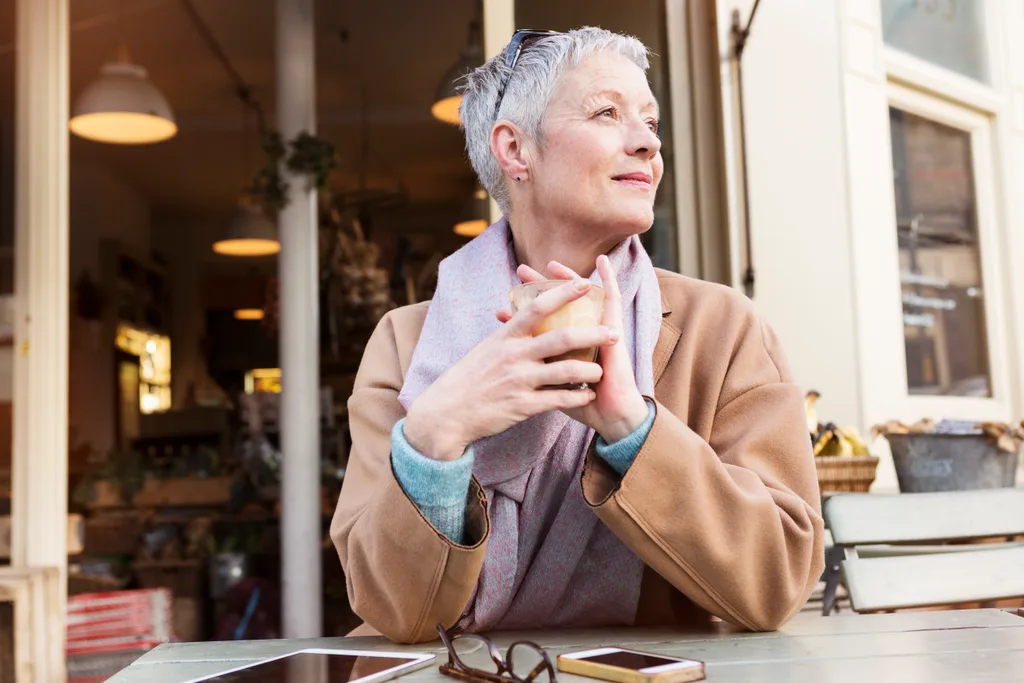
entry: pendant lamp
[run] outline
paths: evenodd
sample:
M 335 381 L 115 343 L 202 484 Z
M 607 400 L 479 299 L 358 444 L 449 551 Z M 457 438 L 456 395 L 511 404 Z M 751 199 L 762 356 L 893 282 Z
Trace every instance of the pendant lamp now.
M 71 132 L 80 137 L 102 143 L 133 145 L 154 143 L 166 140 L 174 136 L 178 130 L 171 107 L 165 97 L 150 81 L 146 69 L 131 62 L 126 49 L 122 48 L 119 61 L 102 65 L 98 78 L 82 91 L 75 103 L 69 125 Z
M 234 310 L 234 317 L 236 320 L 255 321 L 263 320 L 265 316 L 265 312 L 263 309 L 255 308 L 243 308 Z
M 478 186 L 471 200 L 464 211 L 459 222 L 455 224 L 453 229 L 456 234 L 465 237 L 475 237 L 482 233 L 489 225 L 489 209 L 488 194 L 482 186 Z
M 246 189 L 241 194 L 235 216 L 212 247 L 214 252 L 228 256 L 251 257 L 268 256 L 280 252 L 280 244 L 277 238 L 277 226 L 264 213 L 260 204 L 253 200 L 250 190 Z M 240 136 L 243 179 L 243 187 L 246 179 L 245 175 L 250 168 L 249 155 L 249 103 L 243 96 L 242 103 L 241 138 Z
M 213 251 L 221 255 L 251 257 L 272 255 L 280 252 L 280 244 L 277 238 L 277 229 L 273 222 L 268 219 L 259 205 L 246 197 L 240 200 L 235 217 L 226 227 L 220 239 L 213 244 Z
M 475 19 L 470 25 L 468 42 L 459 59 L 443 75 L 438 86 L 431 112 L 434 117 L 443 122 L 457 126 L 460 122 L 458 110 L 463 96 L 458 90 L 458 84 L 465 75 L 482 64 L 482 47 L 480 43 L 479 32 L 480 24 Z

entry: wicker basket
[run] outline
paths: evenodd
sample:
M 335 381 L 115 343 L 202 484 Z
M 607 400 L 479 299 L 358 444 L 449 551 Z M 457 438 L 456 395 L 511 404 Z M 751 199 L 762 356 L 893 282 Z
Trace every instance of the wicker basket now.
M 821 492 L 868 492 L 875 478 L 879 458 L 872 456 L 816 456 L 815 460 L 819 485 Z

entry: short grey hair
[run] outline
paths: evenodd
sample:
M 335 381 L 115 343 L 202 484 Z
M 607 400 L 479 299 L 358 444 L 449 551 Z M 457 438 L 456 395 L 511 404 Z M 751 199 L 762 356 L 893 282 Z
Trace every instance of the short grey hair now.
M 495 200 L 503 213 L 507 214 L 510 207 L 509 193 L 503 171 L 491 153 L 490 142 L 491 132 L 496 121 L 503 119 L 513 123 L 538 144 L 543 142 L 543 118 L 559 78 L 593 53 L 601 51 L 611 51 L 625 56 L 646 72 L 649 67 L 649 49 L 637 38 L 594 27 L 585 27 L 537 39 L 522 51 L 506 87 L 499 111 L 494 112 L 502 82 L 510 74 L 505 62 L 505 49 L 466 76 L 459 112 L 469 159 L 481 183 Z

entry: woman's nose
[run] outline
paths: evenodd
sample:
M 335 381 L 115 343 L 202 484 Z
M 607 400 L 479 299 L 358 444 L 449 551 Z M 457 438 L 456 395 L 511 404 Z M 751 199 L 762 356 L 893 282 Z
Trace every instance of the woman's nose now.
M 656 133 L 652 130 L 646 121 L 638 121 L 630 125 L 629 137 L 627 143 L 627 151 L 629 154 L 646 158 L 653 158 L 660 150 L 662 145 L 661 140 Z

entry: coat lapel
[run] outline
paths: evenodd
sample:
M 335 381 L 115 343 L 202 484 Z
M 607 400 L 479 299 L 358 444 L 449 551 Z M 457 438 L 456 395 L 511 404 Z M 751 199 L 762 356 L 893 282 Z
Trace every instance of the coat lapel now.
M 662 293 L 662 325 L 653 355 L 653 364 L 654 382 L 656 386 L 665 370 L 681 336 L 681 330 L 668 320 L 672 309 Z

